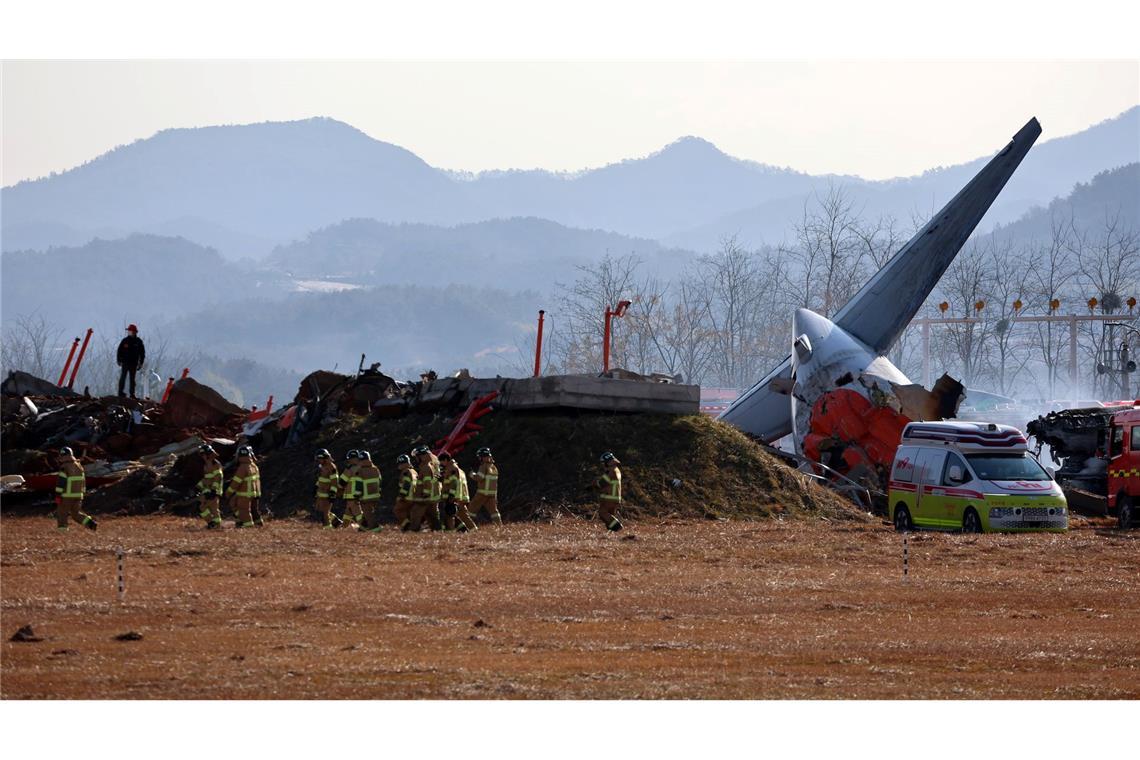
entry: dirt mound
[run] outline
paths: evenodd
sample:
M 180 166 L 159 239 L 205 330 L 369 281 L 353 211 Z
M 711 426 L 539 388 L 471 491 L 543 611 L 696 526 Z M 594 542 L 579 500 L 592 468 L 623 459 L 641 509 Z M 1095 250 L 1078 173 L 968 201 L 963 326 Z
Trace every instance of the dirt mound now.
M 479 421 L 485 427 L 457 458 L 467 471 L 475 467 L 474 449 L 490 445 L 501 469 L 500 506 L 507 517 L 526 520 L 565 511 L 575 514 L 591 513 L 597 502 L 593 482 L 600 475 L 599 455 L 609 449 L 622 461 L 625 513 L 636 516 L 767 517 L 778 515 L 817 515 L 843 519 L 860 519 L 866 515 L 842 498 L 777 461 L 735 428 L 703 416 L 547 414 L 497 411 Z M 305 438 L 294 447 L 271 452 L 262 463 L 264 502 L 279 516 L 306 510 L 311 506 L 315 468 L 313 454 L 326 447 L 341 464 L 349 449 L 367 448 L 384 473 L 383 503 L 390 506 L 395 498 L 395 458 L 420 442 L 433 444 L 448 433 L 453 423 L 451 416 L 411 415 L 391 420 L 347 418 Z

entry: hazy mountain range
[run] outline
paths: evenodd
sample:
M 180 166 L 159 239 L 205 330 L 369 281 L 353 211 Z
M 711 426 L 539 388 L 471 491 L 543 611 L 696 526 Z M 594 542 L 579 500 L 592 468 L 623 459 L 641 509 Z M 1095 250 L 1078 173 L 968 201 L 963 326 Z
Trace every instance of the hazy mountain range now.
M 461 174 L 433 168 L 408 150 L 373 139 L 345 123 L 323 118 L 292 122 L 166 130 L 111 151 L 69 171 L 2 189 L 3 250 L 82 244 L 93 237 L 113 238 L 135 233 L 174 235 L 216 248 L 226 259 L 264 258 L 277 246 L 348 219 L 449 226 L 516 217 L 534 217 L 576 228 L 604 230 L 699 251 L 711 249 L 722 235 L 737 233 L 750 244 L 778 242 L 811 193 L 832 183 L 847 186 L 867 214 L 890 214 L 903 219 L 943 204 L 990 155 L 959 166 L 935 169 L 916 177 L 876 182 L 836 175 L 817 176 L 730 157 L 702 138 L 685 137 L 648 156 L 582 172 L 510 171 Z M 1032 151 L 983 223 L 983 229 L 1014 220 L 1032 206 L 1045 204 L 1100 171 L 1140 160 L 1140 110 L 1139 106 L 1075 135 L 1042 142 Z M 1007 134 L 992 136 L 995 151 L 1022 125 L 1011 124 Z

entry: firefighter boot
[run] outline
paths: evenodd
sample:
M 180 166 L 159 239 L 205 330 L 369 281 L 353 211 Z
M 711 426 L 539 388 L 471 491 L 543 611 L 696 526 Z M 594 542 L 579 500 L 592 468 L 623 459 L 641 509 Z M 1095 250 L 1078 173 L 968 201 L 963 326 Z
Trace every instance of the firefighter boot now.
M 457 508 L 455 503 L 449 500 L 444 505 L 444 515 L 445 513 L 443 529 L 448 531 L 456 529 L 456 522 Z

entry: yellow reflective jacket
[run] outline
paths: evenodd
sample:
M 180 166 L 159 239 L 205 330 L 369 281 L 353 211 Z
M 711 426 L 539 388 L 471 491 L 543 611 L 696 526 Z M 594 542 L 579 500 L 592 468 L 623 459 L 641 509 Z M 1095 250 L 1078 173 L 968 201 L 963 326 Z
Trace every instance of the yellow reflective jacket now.
M 354 463 L 347 466 L 340 475 L 341 493 L 344 499 L 352 501 L 359 499 L 359 480 L 357 476 L 358 464 Z
M 401 474 L 398 491 L 398 497 L 405 500 L 411 500 L 415 499 L 417 484 L 417 472 L 408 464 L 401 464 L 399 468 Z
M 198 489 L 208 496 L 220 496 L 223 491 L 223 469 L 220 463 L 215 460 L 211 463 L 207 463 L 205 467 L 205 471 L 197 486 Z
M 491 462 L 481 463 L 475 475 L 477 494 L 484 495 L 497 495 L 499 471 L 495 463 Z
M 340 481 L 340 477 L 336 465 L 329 459 L 325 459 L 320 466 L 318 473 L 317 484 L 317 497 L 325 499 L 330 498 L 335 498 Z
M 250 463 L 247 461 L 240 461 L 237 469 L 231 479 L 230 484 L 226 492 L 229 495 L 245 498 L 252 498 L 257 495 L 255 479 Z
M 85 491 L 85 473 L 76 459 L 64 460 L 58 475 L 55 491 L 61 498 L 71 499 L 84 497 Z
M 366 462 L 359 467 L 358 479 L 360 486 L 360 496 L 362 501 L 379 501 L 381 494 L 381 486 L 382 476 L 380 471 L 372 462 Z
M 601 490 L 600 498 L 604 500 L 619 502 L 622 500 L 621 484 L 621 472 L 619 466 L 615 465 L 599 478 L 599 483 Z

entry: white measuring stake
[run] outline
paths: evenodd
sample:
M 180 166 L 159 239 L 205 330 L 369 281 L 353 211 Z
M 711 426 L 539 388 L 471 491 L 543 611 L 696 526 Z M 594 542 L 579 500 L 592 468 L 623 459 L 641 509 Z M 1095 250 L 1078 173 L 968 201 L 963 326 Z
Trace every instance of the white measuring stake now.
M 904 580 L 908 579 L 909 566 L 908 561 L 909 557 L 908 546 L 908 532 L 903 532 L 903 572 Z
M 117 551 L 117 583 L 118 599 L 120 602 L 124 600 L 125 592 L 124 557 L 123 551 L 121 549 Z

